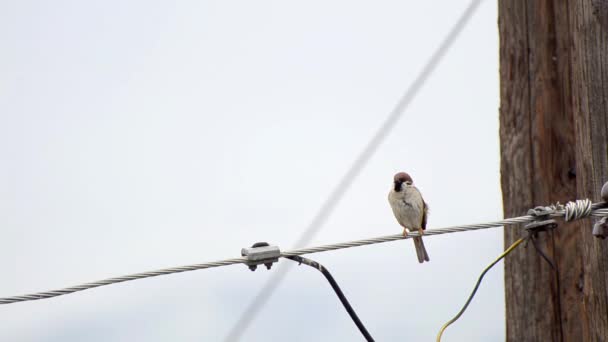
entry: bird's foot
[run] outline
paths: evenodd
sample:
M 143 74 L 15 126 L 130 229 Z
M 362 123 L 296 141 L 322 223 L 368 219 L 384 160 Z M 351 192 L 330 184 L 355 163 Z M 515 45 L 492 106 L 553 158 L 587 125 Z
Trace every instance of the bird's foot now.
M 404 228 L 403 231 L 403 233 L 402 233 L 405 238 L 406 236 L 407 238 L 408 234 L 407 228 Z
M 424 235 L 424 230 L 422 228 L 418 228 L 418 233 L 419 231 L 420 236 Z

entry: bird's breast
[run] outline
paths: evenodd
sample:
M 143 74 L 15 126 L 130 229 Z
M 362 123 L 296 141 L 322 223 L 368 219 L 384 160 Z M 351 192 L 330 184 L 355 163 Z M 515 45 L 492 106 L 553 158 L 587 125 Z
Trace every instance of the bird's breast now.
M 391 191 L 389 194 L 389 202 L 393 211 L 394 215 L 399 223 L 403 226 L 411 229 L 421 227 L 423 211 L 423 201 L 418 191 L 414 189 L 405 189 L 399 192 Z

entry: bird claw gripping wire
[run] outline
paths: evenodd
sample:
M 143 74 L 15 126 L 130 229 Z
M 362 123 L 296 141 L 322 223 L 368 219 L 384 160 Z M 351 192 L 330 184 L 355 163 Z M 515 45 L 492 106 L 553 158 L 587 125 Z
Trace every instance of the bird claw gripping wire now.
M 278 258 L 282 255 L 278 246 L 272 246 L 265 242 L 259 242 L 254 244 L 253 244 L 251 248 L 243 248 L 240 254 L 248 259 L 245 263 L 251 271 L 255 271 L 258 265 L 264 264 L 269 271 L 273 263 L 278 262 Z

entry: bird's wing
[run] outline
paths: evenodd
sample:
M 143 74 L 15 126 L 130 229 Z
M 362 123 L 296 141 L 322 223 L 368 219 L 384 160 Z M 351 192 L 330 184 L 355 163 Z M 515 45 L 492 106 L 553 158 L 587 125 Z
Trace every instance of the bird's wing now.
M 427 203 L 423 201 L 423 212 L 421 224 L 421 228 L 424 230 L 426 229 L 428 214 L 428 207 Z

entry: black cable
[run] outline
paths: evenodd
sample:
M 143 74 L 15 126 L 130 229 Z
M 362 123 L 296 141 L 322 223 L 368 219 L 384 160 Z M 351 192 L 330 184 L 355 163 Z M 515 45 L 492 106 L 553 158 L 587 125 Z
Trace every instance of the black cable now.
M 374 341 L 374 340 L 369 333 L 361 321 L 345 296 L 341 290 L 339 286 L 331 274 L 324 266 L 317 262 L 310 259 L 299 256 L 286 257 L 301 264 L 305 264 L 318 270 L 323 274 L 328 281 L 345 308 L 351 318 L 367 341 Z
M 557 319 L 560 323 L 559 326 L 560 328 L 561 338 L 563 341 L 563 329 L 559 315 L 561 315 L 561 293 L 560 278 L 559 271 L 557 265 L 553 262 L 551 260 L 544 252 L 537 243 L 535 234 L 530 234 L 530 239 L 535 249 L 539 254 L 550 266 L 554 270 L 556 278 L 556 287 L 557 295 L 556 293 L 557 301 L 557 307 L 558 315 Z
M 537 242 L 536 237 L 532 235 L 530 240 L 531 240 L 533 245 L 536 250 L 540 255 L 551 267 L 557 274 L 559 274 L 558 271 L 557 267 L 555 265 L 550 259 L 538 245 Z

